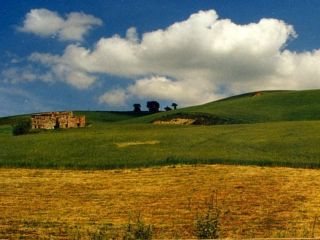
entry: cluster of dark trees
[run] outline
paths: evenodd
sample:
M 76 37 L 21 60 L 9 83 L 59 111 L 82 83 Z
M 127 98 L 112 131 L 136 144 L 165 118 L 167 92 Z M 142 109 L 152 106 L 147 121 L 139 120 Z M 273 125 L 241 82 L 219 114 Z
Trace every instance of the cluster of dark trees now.
M 154 113 L 159 112 L 160 106 L 159 102 L 155 101 L 148 101 L 147 104 L 147 108 L 148 108 L 150 113 Z M 140 112 L 141 112 L 141 104 L 137 103 L 133 104 L 133 108 L 134 107 L 133 111 L 137 113 Z M 166 110 L 164 111 L 169 111 L 174 109 L 175 111 L 177 108 L 178 104 L 174 103 L 173 103 L 170 105 L 174 108 L 172 109 L 172 108 L 168 106 L 164 108 Z

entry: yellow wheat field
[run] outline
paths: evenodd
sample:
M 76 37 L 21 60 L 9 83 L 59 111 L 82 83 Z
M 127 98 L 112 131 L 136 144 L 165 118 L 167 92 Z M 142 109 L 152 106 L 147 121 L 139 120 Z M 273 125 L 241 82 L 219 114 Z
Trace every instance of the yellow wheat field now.
M 17 238 L 30 239 L 40 238 L 45 239 L 88 239 L 103 228 L 109 228 L 120 234 L 129 220 L 134 222 L 135 217 L 140 214 L 145 223 L 154 225 L 154 238 L 194 238 L 194 223 L 197 215 L 205 211 L 208 200 L 216 195 L 218 206 L 222 211 L 221 220 L 221 237 L 246 238 L 252 237 L 301 236 L 320 236 L 320 228 L 316 219 L 320 212 L 320 170 L 314 170 L 213 165 L 201 165 L 199 166 L 185 166 L 124 170 L 96 171 L 5 169 L 0 169 L 0 239 L 13 239 Z

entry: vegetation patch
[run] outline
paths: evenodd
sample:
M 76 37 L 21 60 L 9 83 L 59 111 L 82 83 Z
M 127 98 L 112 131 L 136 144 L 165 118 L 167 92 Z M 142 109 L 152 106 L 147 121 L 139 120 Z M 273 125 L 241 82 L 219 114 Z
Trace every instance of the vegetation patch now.
M 30 133 L 32 125 L 30 119 L 24 119 L 26 120 L 21 120 L 16 123 L 12 126 L 12 133 L 14 136 L 27 134 Z
M 217 239 L 219 238 L 220 230 L 220 217 L 221 211 L 218 206 L 217 203 L 217 196 L 212 195 L 210 201 L 206 202 L 207 208 L 204 212 L 200 214 L 198 212 L 195 224 L 195 233 L 199 240 L 200 239 Z
M 125 240 L 135 240 L 139 239 L 144 240 L 151 240 L 152 238 L 153 232 L 153 228 L 152 226 L 145 223 L 141 217 L 140 213 L 139 213 L 135 222 L 136 223 L 132 223 L 129 219 L 129 223 L 125 225 L 125 232 L 123 238 Z

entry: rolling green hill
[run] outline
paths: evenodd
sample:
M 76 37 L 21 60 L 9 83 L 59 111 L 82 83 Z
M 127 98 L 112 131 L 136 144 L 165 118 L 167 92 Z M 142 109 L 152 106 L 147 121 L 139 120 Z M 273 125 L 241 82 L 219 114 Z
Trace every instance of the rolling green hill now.
M 273 166 L 284 166 L 320 168 L 320 90 L 311 91 L 273 91 L 263 92 L 258 96 L 249 93 L 202 105 L 169 112 L 160 113 L 151 115 L 147 113 L 135 114 L 131 112 L 74 112 L 79 115 L 85 114 L 89 123 L 88 127 L 79 129 L 65 129 L 51 130 L 20 136 L 12 136 L 10 124 L 29 115 L 0 118 L 0 167 L 57 168 L 88 169 L 102 169 L 155 166 L 177 164 L 216 163 Z M 168 119 L 178 117 L 204 118 L 204 123 L 213 126 L 183 126 L 146 124 L 158 119 Z M 232 125 L 218 125 L 220 124 L 233 123 Z M 254 124 L 236 124 L 238 123 L 256 123 Z
M 110 123 L 122 121 L 136 118 L 150 114 L 147 112 L 135 113 L 131 111 L 126 111 L 122 112 L 118 111 L 75 111 L 74 113 L 77 115 L 85 115 L 88 123 L 98 123 L 96 122 Z
M 179 110 L 156 114 L 132 120 L 129 122 L 152 122 L 156 120 L 169 120 L 178 117 L 195 118 L 200 117 L 204 119 L 204 123 L 213 124 L 218 123 L 252 123 L 263 122 L 286 121 L 309 120 L 316 120 L 320 119 L 320 90 L 308 90 L 306 91 L 264 91 L 257 95 L 254 93 L 249 93 L 224 99 L 198 106 L 184 108 Z
M 22 115 L 12 116 L 4 117 L 0 118 L 0 125 L 12 125 L 19 121 L 30 118 L 30 115 L 25 114 L 27 115 Z
M 149 123 L 158 120 L 169 120 L 173 118 L 200 118 L 199 125 L 203 122 L 206 125 L 214 124 L 245 123 L 250 123 L 282 121 L 315 120 L 320 120 L 320 90 L 307 90 L 303 91 L 261 91 L 259 96 L 254 93 L 248 93 L 231 97 L 201 105 L 179 109 L 175 111 L 163 112 L 155 114 L 148 114 L 148 112 L 143 112 L 138 114 L 128 111 L 124 112 L 110 111 L 75 111 L 75 115 L 86 115 L 87 123 L 96 123 L 100 122 L 107 123 L 117 122 L 130 123 Z M 30 115 L 11 116 L 10 117 L 0 118 L 0 125 L 12 124 L 19 120 L 29 117 Z

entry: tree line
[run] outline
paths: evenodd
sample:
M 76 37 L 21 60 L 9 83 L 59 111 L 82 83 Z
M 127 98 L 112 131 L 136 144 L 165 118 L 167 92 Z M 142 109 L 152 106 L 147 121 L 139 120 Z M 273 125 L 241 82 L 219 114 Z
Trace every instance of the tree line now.
M 146 107 L 147 107 L 149 112 L 152 113 L 154 113 L 159 112 L 160 106 L 159 102 L 155 101 L 148 101 Z M 137 103 L 133 104 L 133 111 L 137 113 L 140 112 L 141 112 L 141 105 L 140 103 Z M 171 107 L 167 106 L 164 108 L 165 111 L 176 110 L 178 105 L 177 103 L 173 103 L 172 102 Z

